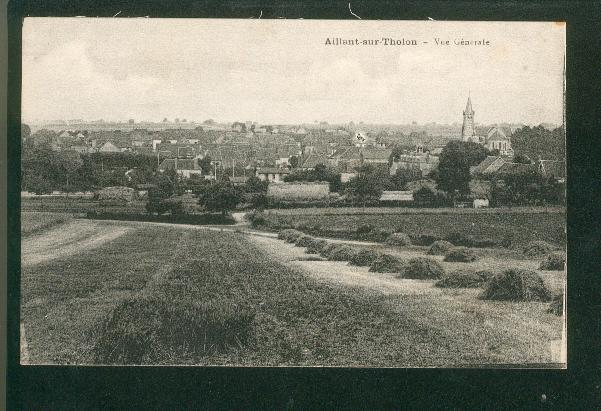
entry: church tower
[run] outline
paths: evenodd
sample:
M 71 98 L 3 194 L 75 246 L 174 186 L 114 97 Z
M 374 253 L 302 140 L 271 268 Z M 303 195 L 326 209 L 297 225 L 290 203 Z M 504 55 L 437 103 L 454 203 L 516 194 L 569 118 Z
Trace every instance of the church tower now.
M 474 115 L 475 114 L 472 108 L 471 99 L 468 95 L 468 98 L 466 108 L 463 112 L 462 141 L 475 141 Z

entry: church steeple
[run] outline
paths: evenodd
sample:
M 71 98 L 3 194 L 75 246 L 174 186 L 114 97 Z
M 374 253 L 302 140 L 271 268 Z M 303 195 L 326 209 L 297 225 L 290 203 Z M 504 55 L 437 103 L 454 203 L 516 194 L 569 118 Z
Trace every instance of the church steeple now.
M 471 113 L 473 115 L 474 112 L 473 111 L 471 102 L 471 98 L 469 95 L 468 98 L 466 108 L 464 113 Z
M 475 138 L 474 117 L 475 112 L 472 110 L 471 96 L 468 95 L 468 98 L 465 110 L 463 112 L 462 141 L 471 141 Z

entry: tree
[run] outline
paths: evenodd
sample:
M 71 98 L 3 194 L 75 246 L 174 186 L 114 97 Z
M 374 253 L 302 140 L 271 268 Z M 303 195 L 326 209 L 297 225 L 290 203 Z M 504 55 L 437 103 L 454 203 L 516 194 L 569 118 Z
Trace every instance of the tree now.
M 155 187 L 150 188 L 148 192 L 148 196 L 146 208 L 149 214 L 156 213 L 159 215 L 163 214 L 169 210 L 169 205 L 167 201 L 174 193 L 173 184 L 167 176 L 159 175 L 155 183 Z
M 310 182 L 328 182 L 330 187 L 330 191 L 337 192 L 341 189 L 341 177 L 340 173 L 335 172 L 323 164 L 317 164 L 313 170 L 298 170 L 284 177 L 285 182 L 305 181 Z
M 241 200 L 241 194 L 237 189 L 227 182 L 219 182 L 206 186 L 199 196 L 199 204 L 205 207 L 209 212 L 220 212 L 225 215 L 236 207 Z
M 388 187 L 392 190 L 406 190 L 406 187 L 409 182 L 418 180 L 422 178 L 422 172 L 418 169 L 408 169 L 399 167 L 396 171 L 394 175 L 389 178 L 390 183 Z
M 204 175 L 205 174 L 210 174 L 212 170 L 211 159 L 209 156 L 205 156 L 204 158 L 200 159 L 198 163 Z
M 379 178 L 375 168 L 371 165 L 367 164 L 357 168 L 357 175 L 349 180 L 346 184 L 346 188 L 345 190 L 350 197 L 359 201 L 364 208 L 368 200 L 378 199 L 382 193 L 382 182 Z
M 80 156 L 77 152 L 71 151 L 65 151 L 60 153 L 58 160 L 62 169 L 64 170 L 64 174 L 66 179 L 66 185 L 65 190 L 67 193 L 71 191 L 70 181 L 73 177 L 76 172 L 83 166 L 83 162 Z
M 514 156 L 513 161 L 515 163 L 528 164 L 532 164 L 532 160 L 526 155 L 521 153 L 518 153 Z
M 31 131 L 30 127 L 26 124 L 21 124 L 21 135 L 22 139 L 25 139 L 31 136 Z
M 549 130 L 541 126 L 531 127 L 526 126 L 514 132 L 511 137 L 512 147 L 516 153 L 526 155 L 531 159 L 535 159 L 539 158 L 561 160 L 565 160 L 565 139 L 563 127 L 559 127 L 553 130 Z
M 388 165 L 391 166 L 393 162 L 395 162 L 399 160 L 401 155 L 406 151 L 410 150 L 415 147 L 407 144 L 402 145 L 396 144 L 392 149 L 392 150 L 391 154 L 389 158 Z
M 292 169 L 298 167 L 299 163 L 299 158 L 296 156 L 291 156 L 289 159 L 289 163 Z
M 255 176 L 251 176 L 246 182 L 244 188 L 245 192 L 250 193 L 266 193 L 269 183 L 268 181 L 263 181 Z
M 458 141 L 450 141 L 443 149 L 439 160 L 437 180 L 437 188 L 448 193 L 453 202 L 457 195 L 463 196 L 469 194 L 469 182 L 471 178 L 470 171 L 470 167 L 478 164 L 484 160 L 488 154 L 486 148 L 477 143 Z
M 436 193 L 430 188 L 425 186 L 423 186 L 417 190 L 413 193 L 414 201 L 418 204 L 422 206 L 430 206 L 430 207 L 434 205 L 437 199 Z

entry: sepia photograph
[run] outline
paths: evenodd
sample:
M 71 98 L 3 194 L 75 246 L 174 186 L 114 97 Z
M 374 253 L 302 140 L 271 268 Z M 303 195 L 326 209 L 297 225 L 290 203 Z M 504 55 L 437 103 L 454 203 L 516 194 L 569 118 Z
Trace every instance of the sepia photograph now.
M 207 19 L 26 17 L 22 25 L 21 178 L 20 365 L 440 368 L 567 368 L 566 251 L 565 22 L 527 22 Z

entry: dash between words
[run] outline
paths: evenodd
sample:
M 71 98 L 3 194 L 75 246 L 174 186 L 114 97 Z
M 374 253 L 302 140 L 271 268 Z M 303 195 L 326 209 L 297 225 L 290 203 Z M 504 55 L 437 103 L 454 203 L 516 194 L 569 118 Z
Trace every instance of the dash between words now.
M 328 37 L 325 41 L 324 45 L 339 46 L 416 46 L 422 44 L 431 44 L 437 46 L 490 46 L 490 40 L 484 39 L 476 39 L 456 38 L 451 40 L 447 39 L 443 39 L 435 37 L 432 41 L 419 41 L 415 39 L 397 38 L 383 37 L 379 39 L 368 39 L 332 37 L 333 38 Z

